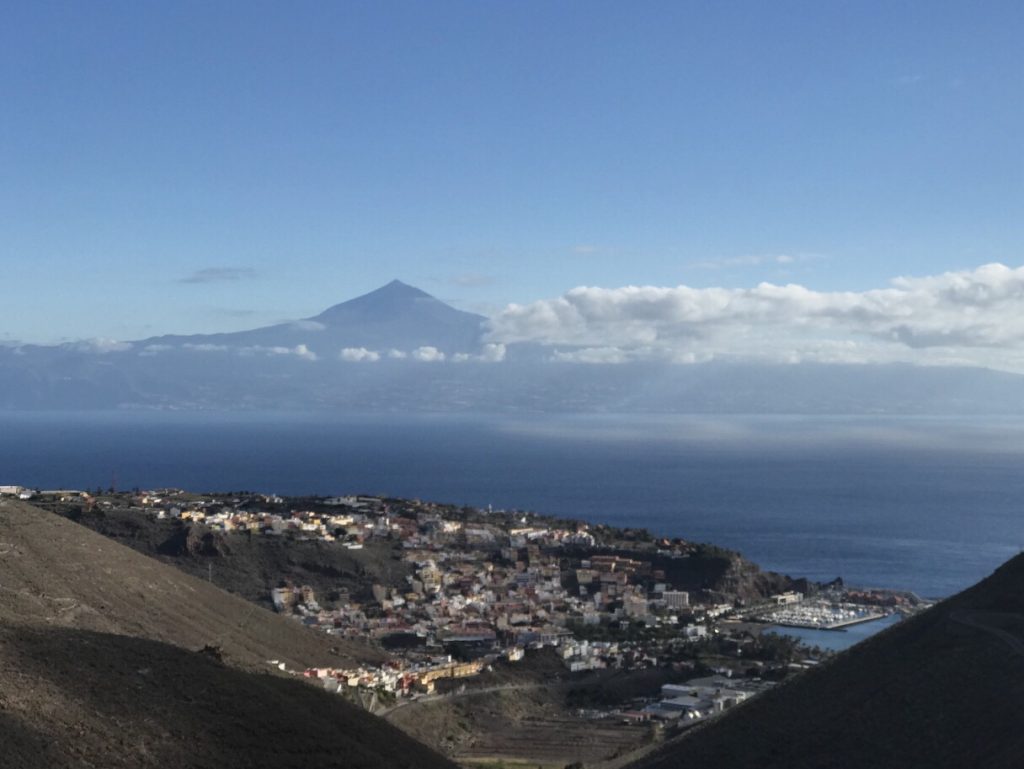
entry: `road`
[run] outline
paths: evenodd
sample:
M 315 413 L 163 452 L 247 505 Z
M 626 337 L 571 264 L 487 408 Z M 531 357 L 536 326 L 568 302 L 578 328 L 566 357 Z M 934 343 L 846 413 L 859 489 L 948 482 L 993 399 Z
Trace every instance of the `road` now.
M 1024 620 L 1024 616 L 1017 614 L 988 612 L 965 610 L 954 610 L 949 615 L 949 619 L 956 623 L 979 630 L 1001 641 L 1015 654 L 1024 656 L 1024 640 L 1004 629 L 992 623 L 1001 620 L 1012 619 L 1018 622 Z

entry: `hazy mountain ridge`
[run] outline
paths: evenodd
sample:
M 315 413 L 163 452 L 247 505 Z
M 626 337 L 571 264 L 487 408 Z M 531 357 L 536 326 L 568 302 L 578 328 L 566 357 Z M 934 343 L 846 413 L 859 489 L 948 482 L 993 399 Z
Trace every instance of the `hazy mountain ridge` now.
M 788 413 L 828 414 L 1024 414 L 1024 376 L 978 368 L 912 366 L 908 364 L 770 364 L 717 361 L 689 365 L 651 362 L 579 363 L 555 360 L 556 348 L 533 344 L 489 344 L 484 317 L 457 310 L 413 287 L 395 281 L 377 290 L 334 306 L 311 318 L 247 331 L 220 334 L 154 337 L 130 343 L 84 342 L 53 346 L 0 347 L 0 409 L 83 409 L 150 408 L 246 410 L 557 412 Z
M 386 353 L 391 350 L 406 352 L 429 345 L 448 355 L 473 352 L 481 345 L 483 317 L 453 308 L 419 289 L 396 280 L 372 292 L 333 306 L 312 317 L 246 331 L 182 336 L 168 335 L 153 337 L 133 343 L 141 351 L 166 352 L 157 348 L 167 345 L 188 346 L 195 352 L 218 352 L 213 348 L 223 346 L 235 351 L 251 349 L 253 354 L 264 348 L 304 346 L 319 356 L 336 358 L 343 348 L 359 348 Z

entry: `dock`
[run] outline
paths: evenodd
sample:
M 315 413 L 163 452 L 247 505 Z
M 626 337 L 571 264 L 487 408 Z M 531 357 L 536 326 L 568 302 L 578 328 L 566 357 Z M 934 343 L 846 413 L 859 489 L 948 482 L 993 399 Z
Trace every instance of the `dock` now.
M 826 630 L 839 631 L 851 626 L 881 619 L 888 615 L 881 613 L 871 613 L 853 618 L 849 618 L 826 624 L 810 621 L 802 622 L 795 620 L 779 621 L 777 620 L 773 622 L 776 626 L 818 630 Z

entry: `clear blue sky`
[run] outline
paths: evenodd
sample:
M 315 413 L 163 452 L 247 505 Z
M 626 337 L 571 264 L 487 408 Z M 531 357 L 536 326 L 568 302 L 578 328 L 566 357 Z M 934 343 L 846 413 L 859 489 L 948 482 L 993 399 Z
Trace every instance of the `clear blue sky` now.
M 8 4 L 0 16 L 0 257 L 5 285 L 0 338 L 39 341 L 95 336 L 131 339 L 156 333 L 227 330 L 308 315 L 397 277 L 470 310 L 557 296 L 573 286 L 642 284 L 734 287 L 791 280 L 819 290 L 874 288 L 901 274 L 923 275 L 995 261 L 1021 265 L 1024 215 L 1024 2 L 588 2 L 31 2 Z

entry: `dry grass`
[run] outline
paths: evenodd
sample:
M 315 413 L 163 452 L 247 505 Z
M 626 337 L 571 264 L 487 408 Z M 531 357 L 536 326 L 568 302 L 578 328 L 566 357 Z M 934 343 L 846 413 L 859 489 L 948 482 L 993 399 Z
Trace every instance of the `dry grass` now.
M 0 766 L 21 769 L 122 769 L 176 767 L 187 769 L 300 769 L 418 767 L 455 769 L 453 764 L 377 718 L 304 682 L 268 672 L 267 659 L 282 659 L 294 668 L 339 662 L 365 650 L 351 646 L 332 650 L 332 640 L 106 539 L 71 522 L 21 504 L 0 502 Z M 223 650 L 223 661 L 199 649 L 214 644 Z

